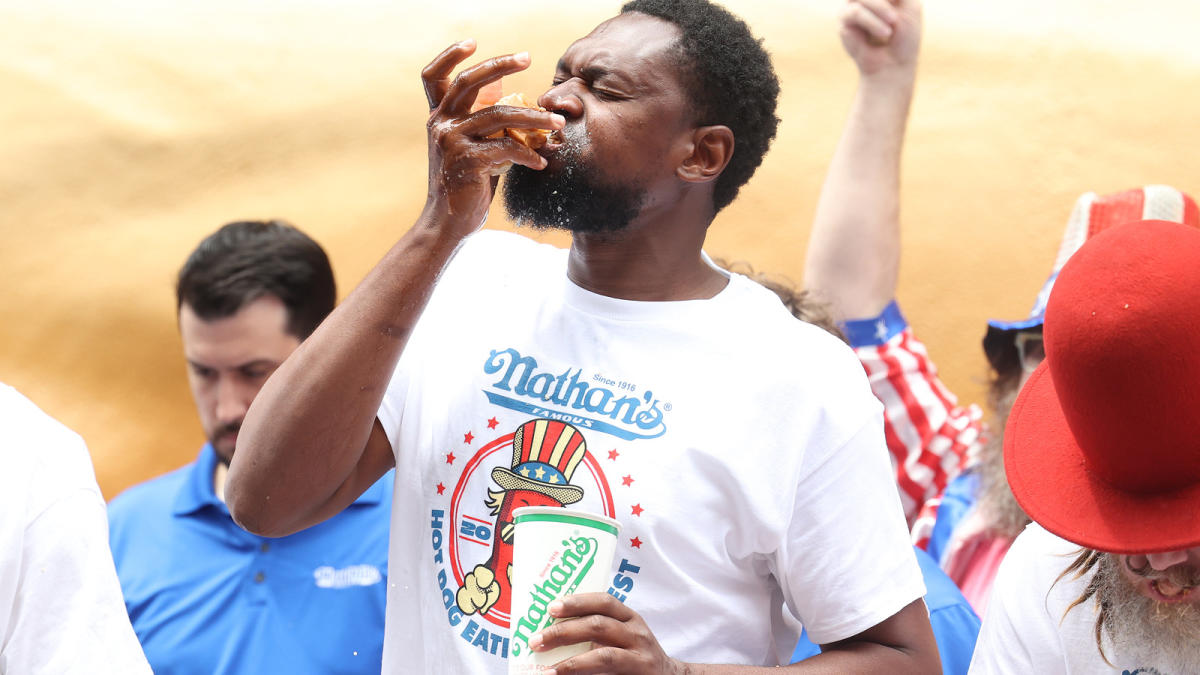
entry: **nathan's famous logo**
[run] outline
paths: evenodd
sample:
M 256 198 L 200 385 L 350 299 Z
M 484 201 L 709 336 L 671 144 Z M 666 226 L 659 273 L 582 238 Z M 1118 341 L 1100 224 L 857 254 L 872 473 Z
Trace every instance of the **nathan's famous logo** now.
M 493 350 L 483 366 L 485 374 L 501 376 L 484 392 L 491 403 L 525 413 L 569 422 L 577 426 L 604 432 L 626 440 L 658 437 L 665 433 L 664 411 L 670 411 L 670 403 L 661 405 L 649 389 L 637 395 L 637 387 L 632 383 L 607 379 L 598 374 L 589 379 L 582 376 L 582 369 L 569 369 L 557 374 L 541 371 L 536 360 L 510 348 L 502 350 Z
M 598 543 L 595 538 L 581 537 L 572 537 L 561 542 L 564 548 L 553 552 L 546 562 L 546 570 L 530 592 L 531 599 L 525 615 L 518 618 L 512 629 L 511 654 L 519 657 L 528 646 L 528 639 L 539 630 L 554 623 L 555 619 L 548 614 L 548 605 L 556 599 L 573 593 L 594 565 Z

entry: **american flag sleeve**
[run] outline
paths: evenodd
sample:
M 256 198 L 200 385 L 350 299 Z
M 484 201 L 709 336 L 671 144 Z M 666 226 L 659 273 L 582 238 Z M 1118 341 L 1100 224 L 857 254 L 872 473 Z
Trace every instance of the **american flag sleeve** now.
M 917 340 L 894 300 L 878 317 L 844 322 L 842 327 L 866 372 L 873 392 L 884 405 L 886 442 L 892 458 L 901 499 L 916 545 L 923 546 L 927 540 L 942 492 L 948 482 L 977 457 L 982 440 L 982 411 L 977 405 L 961 406 L 939 378 L 936 367 L 929 358 L 924 344 Z

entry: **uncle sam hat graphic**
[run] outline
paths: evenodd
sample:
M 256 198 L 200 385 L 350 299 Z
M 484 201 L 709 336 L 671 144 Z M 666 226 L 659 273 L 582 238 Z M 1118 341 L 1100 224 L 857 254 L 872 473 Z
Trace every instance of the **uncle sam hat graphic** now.
M 583 490 L 577 486 L 571 485 L 570 480 L 575 470 L 586 454 L 586 444 L 582 434 L 574 427 L 566 423 L 548 419 L 537 419 L 522 424 L 514 434 L 511 468 L 497 467 L 492 470 L 492 479 L 505 490 L 530 490 L 557 500 L 564 506 L 578 502 L 583 496 Z

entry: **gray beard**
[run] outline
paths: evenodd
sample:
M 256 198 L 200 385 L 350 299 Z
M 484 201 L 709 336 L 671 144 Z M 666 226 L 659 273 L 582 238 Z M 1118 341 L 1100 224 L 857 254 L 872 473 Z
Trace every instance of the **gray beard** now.
M 1093 583 L 1096 587 L 1096 606 L 1100 608 L 1102 627 L 1118 652 L 1136 651 L 1138 655 L 1156 656 L 1181 672 L 1200 673 L 1200 607 L 1188 602 L 1173 604 L 1158 602 L 1140 593 L 1121 571 L 1122 562 L 1118 556 L 1106 553 L 1097 564 Z M 1177 566 L 1164 573 L 1155 573 L 1181 584 L 1195 582 L 1195 578 L 1188 579 L 1187 567 Z M 1190 573 L 1194 578 L 1196 571 L 1190 569 Z
M 1014 387 L 1009 391 L 1004 393 L 996 403 L 994 414 L 994 424 L 980 452 L 979 476 L 980 480 L 978 506 L 989 533 L 1014 539 L 1031 521 L 1012 494 L 1005 471 L 1003 453 L 1003 432 L 1019 389 Z

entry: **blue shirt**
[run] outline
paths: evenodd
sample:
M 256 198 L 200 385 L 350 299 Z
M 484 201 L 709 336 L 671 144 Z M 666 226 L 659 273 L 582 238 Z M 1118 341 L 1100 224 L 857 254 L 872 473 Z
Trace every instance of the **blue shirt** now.
M 109 504 L 110 542 L 130 619 L 156 675 L 380 673 L 387 583 L 387 553 L 393 488 L 391 471 L 342 513 L 311 528 L 283 538 L 265 538 L 248 533 L 234 523 L 226 506 L 214 493 L 213 478 L 218 456 L 206 444 L 195 463 L 128 489 Z
M 957 675 L 967 673 L 980 628 L 980 620 L 952 580 L 944 573 L 930 556 L 918 548 L 914 548 L 927 589 L 925 602 L 930 614 L 930 620 L 938 648 L 944 673 L 948 675 Z M 792 656 L 792 662 L 799 661 L 820 653 L 820 648 L 809 640 L 803 632 Z
M 940 564 L 942 563 L 953 532 L 976 505 L 980 484 L 980 477 L 976 470 L 968 469 L 947 484 L 937 510 L 934 524 L 927 547 L 928 554 Z

